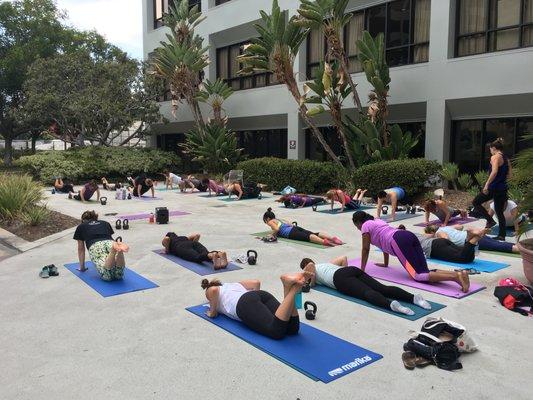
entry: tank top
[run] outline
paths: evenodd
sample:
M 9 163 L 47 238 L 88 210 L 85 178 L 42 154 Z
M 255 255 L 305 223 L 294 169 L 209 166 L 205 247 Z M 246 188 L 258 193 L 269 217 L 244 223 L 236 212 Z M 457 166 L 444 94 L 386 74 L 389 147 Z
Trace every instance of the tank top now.
M 317 283 L 321 285 L 327 286 L 331 288 L 336 289 L 333 281 L 333 277 L 335 273 L 340 267 L 334 264 L 330 263 L 320 263 L 315 265 L 315 269 L 316 273 L 315 278 Z
M 339 191 L 341 192 L 343 197 L 344 197 L 345 203 L 346 204 L 350 203 L 351 199 L 352 200 L 350 196 L 344 192 L 339 190 L 338 189 L 335 193 L 337 200 L 338 201 L 342 203 L 341 196 L 339 195 Z
M 237 304 L 242 295 L 249 291 L 239 283 L 228 283 L 223 285 L 219 287 L 219 295 L 217 307 L 218 312 L 231 318 L 240 321 L 239 317 L 237 315 L 236 310 Z
M 291 225 L 277 221 L 278 227 L 278 236 L 285 238 L 289 238 L 288 237 L 293 227 L 293 225 Z
M 437 207 L 436 212 L 435 210 L 434 214 L 440 221 L 444 221 L 446 217 L 446 216 L 443 210 Z M 446 207 L 448 208 L 448 212 L 449 212 L 451 216 L 455 210 L 450 207 Z
M 506 155 L 502 153 L 503 163 L 498 169 L 496 176 L 489 186 L 490 190 L 500 191 L 504 191 L 508 189 L 507 178 L 509 171 L 508 159 Z M 489 175 L 492 171 L 492 165 L 489 165 Z

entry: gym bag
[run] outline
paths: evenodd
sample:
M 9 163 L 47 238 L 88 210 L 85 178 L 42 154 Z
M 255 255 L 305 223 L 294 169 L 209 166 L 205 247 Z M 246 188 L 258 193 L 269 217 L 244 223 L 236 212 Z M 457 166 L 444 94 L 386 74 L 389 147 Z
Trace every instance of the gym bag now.
M 507 286 L 509 285 L 495 287 L 494 291 L 494 295 L 504 307 L 510 310 L 526 316 L 533 312 L 533 288 L 524 285 L 520 283 L 518 285 L 512 286 Z M 529 312 L 523 309 L 529 307 Z
M 243 193 L 242 198 L 245 199 L 254 198 L 258 198 L 262 191 L 261 187 L 258 187 L 257 183 L 253 182 L 244 182 L 243 187 L 242 185 Z
M 169 220 L 169 212 L 168 208 L 164 207 L 159 207 L 155 209 L 155 222 L 158 224 L 168 224 Z

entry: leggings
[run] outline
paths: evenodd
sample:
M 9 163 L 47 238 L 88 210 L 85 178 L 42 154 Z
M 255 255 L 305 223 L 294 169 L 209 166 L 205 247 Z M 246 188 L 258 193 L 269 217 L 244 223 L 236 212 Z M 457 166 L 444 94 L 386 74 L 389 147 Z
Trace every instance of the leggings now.
M 498 219 L 499 227 L 498 236 L 502 237 L 506 237 L 506 221 L 504 213 L 505 208 L 505 204 L 508 198 L 507 190 L 496 191 L 490 189 L 488 194 L 480 193 L 476 196 L 472 203 L 474 206 L 474 212 L 478 214 L 482 218 L 489 222 L 495 222 L 492 216 L 490 216 L 485 208 L 482 204 L 492 199 L 494 200 L 494 208 Z
M 62 184 L 64 185 L 60 188 L 56 188 L 56 191 L 67 194 L 71 192 L 74 192 L 74 188 L 73 185 L 69 184 Z
M 391 299 L 401 300 L 406 302 L 413 303 L 414 296 L 402 289 L 394 286 L 386 286 L 376 280 L 358 268 L 352 267 L 345 267 L 337 270 L 333 277 L 333 283 L 339 292 L 346 295 L 368 301 L 370 303 L 381 308 L 390 309 Z
M 169 232 L 166 236 L 170 238 L 170 246 L 169 244 L 170 253 L 185 260 L 201 264 L 201 263 L 205 261 L 209 261 L 208 255 L 209 251 L 200 243 L 196 241 L 193 241 L 179 237 L 174 233 Z
M 290 231 L 287 238 L 293 240 L 301 241 L 310 242 L 310 236 L 314 234 L 318 236 L 318 234 L 309 231 L 297 226 L 294 226 Z
M 353 198 L 350 202 L 345 204 L 345 207 L 348 209 L 355 210 L 360 208 L 360 200 L 353 200 Z
M 513 253 L 513 244 L 508 242 L 495 240 L 495 239 L 485 236 L 480 239 L 478 245 L 480 250 L 495 251 L 507 253 Z
M 309 207 L 311 206 L 320 204 L 324 202 L 325 201 L 321 198 L 308 197 L 310 198 L 306 198 L 304 203 L 304 207 Z M 299 206 L 302 204 L 300 203 L 301 204 L 296 204 Z
M 399 230 L 393 234 L 392 247 L 394 251 L 394 255 L 398 258 L 402 265 L 411 277 L 412 278 L 417 281 L 429 281 L 429 271 L 424 253 L 418 238 L 412 232 L 401 230 Z
M 476 245 L 466 242 L 463 247 L 458 246 L 449 240 L 442 238 L 438 238 L 433 241 L 431 247 L 431 258 L 452 262 L 463 263 L 470 263 L 474 261 L 475 257 L 475 251 Z
M 298 333 L 299 329 L 299 316 L 291 316 L 289 321 L 283 321 L 276 317 L 275 313 L 281 304 L 269 293 L 262 290 L 257 291 L 249 291 L 242 295 L 237 303 L 236 310 L 237 315 L 247 327 L 263 335 L 276 340 L 282 339 L 287 335 L 294 335 Z

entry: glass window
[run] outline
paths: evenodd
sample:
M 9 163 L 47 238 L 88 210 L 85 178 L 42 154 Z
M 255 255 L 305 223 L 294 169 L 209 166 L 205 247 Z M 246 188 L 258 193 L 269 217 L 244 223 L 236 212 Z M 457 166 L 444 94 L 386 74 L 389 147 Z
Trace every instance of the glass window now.
M 168 12 L 169 6 L 169 0 L 153 0 L 154 8 L 153 6 L 154 12 L 154 29 L 156 29 L 163 26 L 163 14 Z M 201 10 L 201 0 L 189 0 L 189 7 L 191 8 L 197 5 L 200 12 Z
M 453 162 L 457 163 L 462 171 L 475 172 L 481 168 L 481 161 L 483 148 L 482 143 L 483 121 L 460 121 L 455 123 L 455 131 L 453 143 Z
M 380 33 L 384 33 L 386 28 L 386 18 L 387 14 L 386 9 L 386 4 L 378 6 L 366 10 L 366 21 L 367 29 L 372 36 L 375 37 Z
M 216 0 L 215 3 L 216 6 L 219 5 L 226 3 L 232 0 Z
M 389 14 L 387 22 L 387 47 L 396 47 L 405 45 L 410 43 L 410 21 L 411 17 L 410 8 L 410 0 L 403 0 L 401 1 L 393 2 L 388 8 Z
M 287 129 L 279 129 L 277 130 L 262 130 L 242 131 L 236 132 L 239 147 L 244 149 L 244 154 L 250 158 L 270 157 L 287 158 Z
M 509 155 L 515 153 L 515 119 L 502 119 L 486 120 L 486 132 L 484 140 L 484 149 L 486 149 L 486 145 L 500 137 L 504 138 L 504 152 Z M 484 150 L 487 158 L 489 155 L 488 150 Z
M 322 146 L 311 131 L 307 129 L 306 134 L 306 146 L 305 150 L 307 159 L 322 161 L 331 161 Z M 320 130 L 324 136 L 324 138 L 335 154 L 342 154 L 342 144 L 340 139 L 334 127 L 321 127 Z
M 348 64 L 349 72 L 351 73 L 362 72 L 362 67 L 357 57 L 357 41 L 361 39 L 364 29 L 364 25 L 365 17 L 364 12 L 358 12 L 353 14 L 349 22 L 346 26 L 344 34 L 345 42 L 346 49 L 345 49 L 348 60 Z

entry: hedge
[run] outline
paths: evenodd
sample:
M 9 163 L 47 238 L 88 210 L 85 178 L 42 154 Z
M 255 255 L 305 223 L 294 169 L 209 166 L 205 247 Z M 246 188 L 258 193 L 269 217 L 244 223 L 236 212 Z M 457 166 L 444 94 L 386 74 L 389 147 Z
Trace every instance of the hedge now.
M 313 194 L 325 192 L 333 187 L 341 186 L 346 181 L 346 177 L 343 172 L 333 163 L 308 160 L 291 160 L 275 158 L 259 158 L 244 161 L 239 163 L 235 169 L 244 170 L 244 179 L 249 180 L 268 185 L 269 190 L 280 190 L 289 185 L 297 189 L 298 192 Z
M 82 148 L 76 148 L 63 151 L 47 151 L 28 156 L 22 156 L 15 164 L 43 182 L 49 182 L 56 176 L 64 177 L 76 182 L 87 179 L 93 179 L 105 176 L 113 178 L 123 177 L 144 172 L 151 174 L 161 173 L 166 168 L 179 168 L 180 160 L 176 154 L 153 149 L 90 146 Z
M 442 167 L 438 162 L 420 158 L 418 159 L 406 159 L 387 161 L 370 164 L 357 169 L 352 176 L 354 186 L 368 189 L 369 195 L 376 196 L 378 192 L 384 189 L 396 186 L 402 187 L 411 196 L 412 196 L 424 191 L 424 186 L 433 179 L 438 179 L 438 174 Z

